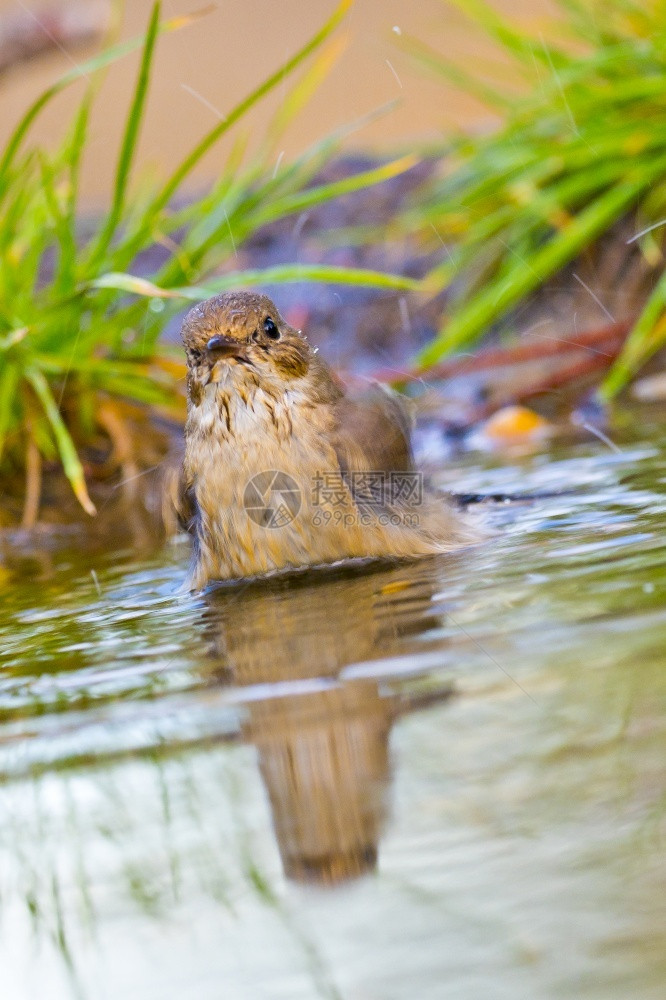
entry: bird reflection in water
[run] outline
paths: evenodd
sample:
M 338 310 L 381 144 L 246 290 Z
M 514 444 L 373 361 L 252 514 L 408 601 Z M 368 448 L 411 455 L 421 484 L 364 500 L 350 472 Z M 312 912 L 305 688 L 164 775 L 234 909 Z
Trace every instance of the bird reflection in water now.
M 395 676 L 395 664 L 381 664 L 387 657 L 406 656 L 405 638 L 442 623 L 432 598 L 438 583 L 435 559 L 402 566 L 324 570 L 255 582 L 241 588 L 224 585 L 207 593 L 207 627 L 211 642 L 211 683 L 241 688 L 247 709 L 242 737 L 257 747 L 261 774 L 267 790 L 285 875 L 293 880 L 330 885 L 359 876 L 375 869 L 390 777 L 389 735 L 396 716 L 451 694 L 450 684 L 422 696 L 409 696 Z

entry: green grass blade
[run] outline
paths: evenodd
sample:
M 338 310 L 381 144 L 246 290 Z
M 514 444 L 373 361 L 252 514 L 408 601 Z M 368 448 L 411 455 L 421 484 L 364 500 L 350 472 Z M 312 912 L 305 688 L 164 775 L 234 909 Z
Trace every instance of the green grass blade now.
M 19 371 L 15 364 L 4 362 L 0 374 L 0 459 L 2 456 L 8 432 L 13 422 L 13 416 L 19 380 Z
M 310 188 L 282 198 L 271 201 L 253 217 L 253 226 L 258 226 L 282 217 L 294 214 L 352 192 L 368 188 L 407 171 L 418 163 L 418 157 L 411 154 L 376 168 L 358 173 L 338 181 Z
M 446 173 L 425 201 L 409 206 L 404 227 L 434 231 L 451 246 L 441 264 L 430 273 L 426 285 L 441 290 L 448 287 L 450 316 L 436 340 L 421 353 L 417 362 L 425 368 L 445 353 L 469 345 L 581 253 L 595 253 L 595 240 L 619 238 L 612 228 L 636 213 L 635 230 L 656 228 L 641 245 L 646 273 L 662 264 L 665 244 L 661 221 L 666 213 L 666 96 L 666 8 L 660 0 L 643 5 L 627 0 L 587 3 L 582 0 L 557 0 L 559 16 L 545 43 L 542 36 L 519 27 L 486 0 L 452 0 L 505 53 L 513 70 L 529 80 L 530 91 L 511 102 L 511 89 L 499 79 L 500 99 L 487 91 L 487 64 L 469 74 L 427 47 L 409 40 L 406 46 L 466 91 L 503 113 L 504 121 L 495 132 L 457 137 L 450 146 Z M 665 305 L 658 285 L 601 393 L 608 399 L 666 338 Z
M 322 45 L 343 19 L 354 0 L 341 0 L 333 15 L 326 23 L 300 50 L 231 110 L 224 120 L 209 131 L 181 163 L 168 180 L 145 207 L 142 213 L 126 233 L 121 245 L 114 255 L 114 266 L 122 270 L 129 265 L 138 251 L 151 236 L 154 231 L 163 231 L 164 211 L 191 171 L 212 146 L 239 121 L 261 100 Z
M 423 290 L 423 282 L 418 279 L 365 269 L 348 268 L 328 265 L 286 264 L 267 268 L 234 272 L 212 279 L 204 285 L 184 288 L 163 288 L 145 279 L 123 273 L 108 273 L 88 282 L 87 289 L 114 289 L 144 297 L 170 299 L 184 299 L 198 301 L 219 292 L 236 287 L 308 281 L 315 281 L 348 285 L 364 285 L 369 287 L 417 291 Z
M 249 110 L 278 85 L 327 39 L 340 23 L 351 6 L 354 0 L 341 0 L 332 16 L 318 32 L 295 54 L 230 111 L 226 118 L 211 130 L 207 134 L 182 162 L 162 190 L 151 209 L 153 214 L 167 205 L 184 180 L 209 149 L 238 121 L 246 115 Z
M 92 250 L 89 266 L 93 270 L 96 263 L 103 255 L 112 237 L 121 218 L 131 166 L 137 143 L 146 100 L 155 45 L 158 33 L 161 5 L 159 0 L 153 6 L 148 29 L 145 38 L 140 66 L 132 102 L 126 123 L 124 135 L 117 164 L 111 208 Z
M 188 289 L 188 297 L 196 297 L 192 294 L 201 292 L 200 298 L 236 287 L 300 282 L 304 281 L 411 291 L 423 291 L 422 280 L 394 274 L 359 268 L 350 268 L 327 265 L 293 264 L 285 264 L 263 269 L 249 270 L 233 273 L 214 279 L 205 286 L 198 289 Z
M 4 153 L 0 159 L 0 200 L 4 192 L 7 173 L 21 144 L 33 123 L 40 113 L 56 95 L 79 79 L 85 78 L 119 60 L 142 46 L 145 41 L 145 35 L 141 35 L 122 43 L 115 45 L 84 62 L 64 75 L 41 94 L 29 108 L 13 131 L 5 147 Z M 163 23 L 160 27 L 160 33 L 176 30 L 190 23 L 199 15 L 195 13 L 188 17 L 177 17 Z
M 81 291 L 86 291 L 90 289 L 112 289 L 130 293 L 141 297 L 160 298 L 183 298 L 175 289 L 162 288 L 147 279 L 121 272 L 110 272 L 88 282 L 82 287 Z
M 498 89 L 486 84 L 480 79 L 456 64 L 450 61 L 421 41 L 410 36 L 402 36 L 401 45 L 416 61 L 459 89 L 475 98 L 487 106 L 504 114 L 513 102 Z
M 70 294 L 74 289 L 76 281 L 76 267 L 78 258 L 77 229 L 77 220 L 76 216 L 78 200 L 80 168 L 89 124 L 91 106 L 96 88 L 92 84 L 82 101 L 75 118 L 69 143 L 66 144 L 64 156 L 67 168 L 68 182 L 65 205 L 63 226 L 61 232 L 61 253 L 55 285 L 60 296 Z
M 30 367 L 25 370 L 25 377 L 34 391 L 42 407 L 53 433 L 65 473 L 80 504 L 88 514 L 94 515 L 96 510 L 88 494 L 82 465 L 71 437 L 62 417 L 55 399 L 46 379 L 41 371 L 35 367 Z
M 305 72 L 302 77 L 286 96 L 268 130 L 265 146 L 269 149 L 273 147 L 286 130 L 290 124 L 301 112 L 314 95 L 339 59 L 346 46 L 346 38 L 334 38 L 329 40 L 317 55 L 312 65 Z
M 599 394 L 602 400 L 609 401 L 625 386 L 648 357 L 661 347 L 666 340 L 666 270 L 661 276 L 627 339 L 621 354 L 608 375 L 600 387 Z
M 569 227 L 532 255 L 529 261 L 517 260 L 509 275 L 491 283 L 445 325 L 440 335 L 417 356 L 416 362 L 419 369 L 425 369 L 452 351 L 475 340 L 497 319 L 527 294 L 538 286 L 572 258 L 591 240 L 610 225 L 636 198 L 647 182 L 642 179 L 630 184 L 612 188 L 574 218 Z
M 474 24 L 480 27 L 518 62 L 526 64 L 532 71 L 534 58 L 541 59 L 545 58 L 543 51 L 538 52 L 533 40 L 528 34 L 514 27 L 508 19 L 490 6 L 485 0 L 445 0 L 462 11 Z M 549 46 L 549 52 L 553 55 L 554 49 Z

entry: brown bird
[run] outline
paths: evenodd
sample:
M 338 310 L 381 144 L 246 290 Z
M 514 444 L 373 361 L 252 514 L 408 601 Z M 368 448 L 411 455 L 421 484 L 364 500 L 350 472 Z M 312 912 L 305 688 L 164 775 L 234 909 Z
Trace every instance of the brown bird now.
M 177 502 L 179 517 L 194 537 L 192 588 L 199 589 L 212 580 L 249 577 L 354 558 L 409 559 L 447 551 L 474 540 L 475 532 L 444 497 L 427 491 L 413 465 L 410 443 L 410 422 L 405 401 L 378 383 L 369 383 L 362 392 L 348 392 L 300 331 L 288 326 L 269 297 L 244 291 L 225 293 L 198 304 L 186 315 L 181 332 L 187 356 L 188 413 L 185 430 L 185 452 Z

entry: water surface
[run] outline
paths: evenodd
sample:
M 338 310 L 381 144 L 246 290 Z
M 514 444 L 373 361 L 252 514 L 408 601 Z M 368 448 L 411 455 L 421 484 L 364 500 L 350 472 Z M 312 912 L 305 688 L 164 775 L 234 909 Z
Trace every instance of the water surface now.
M 87 557 L 85 551 L 58 550 L 5 581 L 0 621 L 0 956 L 3 1000 L 82 998 L 165 998 L 407 1000 L 537 997 L 617 999 L 662 997 L 664 972 L 664 750 L 666 440 L 657 426 L 612 433 L 620 452 L 585 441 L 554 445 L 548 453 L 499 460 L 474 455 L 439 480 L 463 490 L 569 490 L 566 495 L 493 511 L 494 537 L 471 550 L 417 564 L 339 570 L 191 595 L 182 592 L 187 547 L 172 544 L 148 559 L 125 551 Z

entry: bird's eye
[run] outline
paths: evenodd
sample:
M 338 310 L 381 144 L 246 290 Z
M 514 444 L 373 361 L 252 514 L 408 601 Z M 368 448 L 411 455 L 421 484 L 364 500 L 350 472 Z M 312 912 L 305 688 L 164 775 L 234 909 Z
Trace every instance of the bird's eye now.
M 274 321 L 270 317 L 266 317 L 263 326 L 265 334 L 271 339 L 276 341 L 280 339 L 280 332 Z

